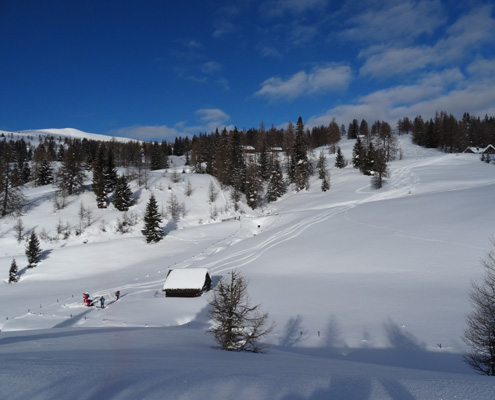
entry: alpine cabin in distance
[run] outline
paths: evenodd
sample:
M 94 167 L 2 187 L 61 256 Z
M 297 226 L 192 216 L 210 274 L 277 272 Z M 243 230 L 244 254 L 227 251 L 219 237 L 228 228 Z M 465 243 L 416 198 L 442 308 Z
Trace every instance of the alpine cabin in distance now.
M 166 294 L 166 297 L 196 297 L 201 296 L 203 292 L 209 290 L 212 282 L 209 274 L 207 268 L 187 268 L 183 269 L 169 269 L 163 288 Z

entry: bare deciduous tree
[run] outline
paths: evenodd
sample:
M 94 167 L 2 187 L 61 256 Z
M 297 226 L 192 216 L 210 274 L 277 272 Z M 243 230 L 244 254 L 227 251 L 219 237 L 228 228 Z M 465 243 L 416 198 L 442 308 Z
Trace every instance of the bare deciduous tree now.
M 479 373 L 491 376 L 495 376 L 495 252 L 493 249 L 481 263 L 485 270 L 485 274 L 480 283 L 472 283 L 472 288 L 469 294 L 471 299 L 474 310 L 467 317 L 467 327 L 464 333 L 464 341 L 468 347 L 468 351 L 464 357 L 464 361 Z M 492 243 L 495 248 L 495 239 L 492 239 Z
M 248 282 L 239 272 L 233 271 L 227 277 L 222 278 L 214 290 L 213 298 L 210 303 L 211 306 L 210 315 L 213 321 L 213 326 L 207 331 L 213 334 L 217 342 L 223 349 L 231 351 L 248 351 L 257 353 L 263 351 L 267 345 L 260 341 L 273 330 L 273 324 L 266 328 L 268 320 L 268 313 L 259 313 L 259 305 L 253 306 L 249 305 L 249 300 L 247 292 Z

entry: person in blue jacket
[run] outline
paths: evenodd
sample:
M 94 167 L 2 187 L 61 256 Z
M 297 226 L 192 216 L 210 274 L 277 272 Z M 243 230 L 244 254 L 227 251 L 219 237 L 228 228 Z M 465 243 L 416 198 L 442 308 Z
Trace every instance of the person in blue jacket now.
M 102 296 L 101 295 L 100 302 L 101 308 L 104 308 L 105 298 Z

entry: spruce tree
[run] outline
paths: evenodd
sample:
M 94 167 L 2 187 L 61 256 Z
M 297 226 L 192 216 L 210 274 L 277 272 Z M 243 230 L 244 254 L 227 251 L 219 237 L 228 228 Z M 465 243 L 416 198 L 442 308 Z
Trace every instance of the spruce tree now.
M 45 159 L 43 159 L 38 165 L 36 171 L 36 184 L 37 186 L 41 186 L 49 184 L 53 182 L 53 171 L 51 167 L 49 162 Z
M 125 175 L 121 175 L 123 176 L 118 177 L 116 183 L 114 191 L 113 198 L 112 202 L 116 209 L 120 211 L 128 211 L 132 203 L 132 197 L 131 199 L 132 192 L 127 182 Z
M 297 192 L 298 191 L 309 188 L 309 178 L 312 172 L 312 167 L 307 155 L 308 149 L 308 145 L 306 135 L 304 131 L 304 125 L 301 117 L 299 116 L 296 127 L 296 133 L 290 166 L 293 170 L 293 181 L 295 184 Z
M 245 192 L 247 205 L 254 210 L 258 206 L 261 200 L 262 184 L 262 180 L 260 176 L 260 170 L 257 164 L 253 162 L 249 164 L 246 171 L 245 180 Z
M 280 164 L 277 158 L 275 158 L 273 163 L 272 170 L 269 183 L 267 189 L 267 201 L 270 202 L 276 201 L 279 198 L 285 193 L 286 189 L 283 175 Z
M 25 252 L 28 262 L 28 268 L 32 268 L 36 267 L 41 258 L 42 254 L 42 249 L 41 249 L 39 240 L 34 230 L 33 229 L 27 243 Z
M 354 168 L 360 168 L 362 161 L 362 157 L 363 151 L 364 149 L 361 141 L 359 135 L 353 147 L 352 163 Z
M 346 161 L 343 155 L 340 147 L 338 147 L 335 161 L 335 167 L 339 168 L 340 169 L 345 167 L 346 165 Z
M 162 221 L 162 217 L 159 211 L 157 202 L 153 194 L 152 194 L 147 205 L 145 214 L 144 219 L 144 228 L 141 232 L 145 237 L 147 243 L 155 243 L 161 240 L 163 235 L 163 231 L 160 225 Z
M 102 146 L 100 146 L 93 164 L 93 172 L 92 189 L 96 197 L 97 207 L 100 208 L 106 208 L 108 203 L 106 178 L 105 173 L 105 169 L 106 161 L 104 155 L 104 150 Z
M 114 157 L 113 152 L 110 148 L 107 153 L 105 171 L 104 170 L 106 188 L 106 192 L 109 193 L 113 192 L 115 188 L 117 182 L 118 176 Z
M 15 259 L 13 259 L 11 265 L 9 273 L 9 278 L 8 283 L 14 283 L 18 282 L 19 278 L 18 273 L 18 268 Z

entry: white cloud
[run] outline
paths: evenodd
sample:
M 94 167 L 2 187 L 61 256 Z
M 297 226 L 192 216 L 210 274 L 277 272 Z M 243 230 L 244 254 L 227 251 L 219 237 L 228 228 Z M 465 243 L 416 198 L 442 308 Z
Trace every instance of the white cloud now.
M 401 85 L 373 92 L 369 94 L 355 99 L 354 103 L 335 107 L 320 115 L 313 116 L 307 120 L 307 126 L 328 125 L 334 116 L 339 124 L 343 123 L 346 125 L 355 118 L 359 120 L 364 119 L 371 123 L 379 119 L 387 121 L 394 126 L 397 120 L 405 116 L 412 118 L 418 115 L 422 115 L 426 119 L 434 117 L 436 112 L 445 111 L 454 115 L 459 119 L 465 111 L 482 117 L 486 114 L 495 115 L 495 79 L 474 79 L 464 76 L 458 68 L 453 68 L 442 71 L 427 74 L 410 85 Z M 485 71 L 489 74 L 494 72 L 495 64 L 494 60 L 484 60 L 472 64 L 471 71 Z
M 440 0 L 408 1 L 401 1 L 391 0 L 383 2 L 371 2 L 369 6 L 360 11 L 348 20 L 352 27 L 342 31 L 341 36 L 348 39 L 369 42 L 379 42 L 384 41 L 389 43 L 408 42 L 423 34 L 432 34 L 434 30 L 445 23 L 445 19 Z
M 424 47 L 396 48 L 388 48 L 382 49 L 377 53 L 370 56 L 360 70 L 360 74 L 365 75 L 370 75 L 376 77 L 387 77 L 393 75 L 399 75 L 418 70 L 424 68 L 432 62 L 434 55 L 432 48 Z
M 215 108 L 206 108 L 197 110 L 194 114 L 198 124 L 189 125 L 186 121 L 182 121 L 175 124 L 173 128 L 165 125 L 155 126 L 143 126 L 137 125 L 116 129 L 110 132 L 113 136 L 125 137 L 140 140 L 150 141 L 173 140 L 177 137 L 193 136 L 203 132 L 209 133 L 214 132 L 218 127 L 219 131 L 225 127 L 229 130 L 233 129 L 233 125 L 227 125 L 226 122 L 230 120 L 230 116 L 222 110 Z
M 230 118 L 228 114 L 227 114 L 223 111 L 219 109 L 213 108 L 209 108 L 207 109 L 200 109 L 195 112 L 200 121 L 206 122 L 217 121 L 221 122 L 220 121 L 224 122 L 229 120 Z
M 339 91 L 347 88 L 352 76 L 350 67 L 346 66 L 331 65 L 327 66 L 322 66 L 315 68 L 310 72 L 301 71 L 296 73 L 285 81 L 278 77 L 272 77 L 264 81 L 261 85 L 261 89 L 254 94 L 255 96 L 266 97 L 271 100 L 284 99 L 294 99 L 302 96 L 327 93 L 333 91 Z
M 147 141 L 152 140 L 168 140 L 176 137 L 181 136 L 181 132 L 173 128 L 168 127 L 164 125 L 160 126 L 147 126 L 133 125 L 135 126 L 125 127 L 119 128 L 111 131 L 111 134 L 115 136 Z
M 326 5 L 330 0 L 268 0 L 261 4 L 260 11 L 262 15 L 267 17 L 272 18 L 280 17 L 287 13 L 298 15 L 307 11 L 316 9 L 320 9 Z
M 205 74 L 210 75 L 215 74 L 221 71 L 222 67 L 218 62 L 214 61 L 208 61 L 204 63 L 203 63 L 201 67 L 201 71 Z
M 359 58 L 364 58 L 366 61 L 360 69 L 360 74 L 367 76 L 382 78 L 408 74 L 422 69 L 443 67 L 449 65 L 455 65 L 468 58 L 470 54 L 482 48 L 486 43 L 495 43 L 495 22 L 491 15 L 493 6 L 484 6 L 472 10 L 471 12 L 461 17 L 445 31 L 443 36 L 434 43 L 418 45 L 401 46 L 401 43 L 374 46 L 359 52 Z

